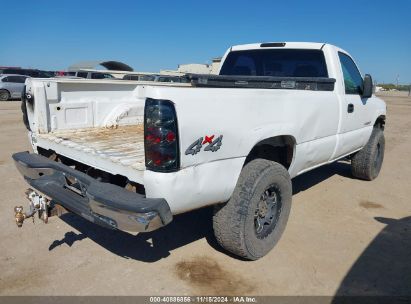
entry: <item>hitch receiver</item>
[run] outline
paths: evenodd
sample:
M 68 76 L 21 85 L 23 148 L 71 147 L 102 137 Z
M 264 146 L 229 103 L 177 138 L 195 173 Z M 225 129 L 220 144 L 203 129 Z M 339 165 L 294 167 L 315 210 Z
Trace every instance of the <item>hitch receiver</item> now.
M 38 217 L 45 223 L 47 224 L 50 210 L 50 205 L 51 201 L 47 198 L 39 194 L 33 189 L 30 188 L 25 191 L 26 196 L 29 201 L 29 212 L 23 212 L 23 206 L 18 206 L 14 207 L 15 216 L 15 220 L 18 227 L 22 227 L 24 220 L 29 219 L 27 218 L 33 217 L 33 223 L 34 221 L 34 217 L 35 213 L 38 213 Z

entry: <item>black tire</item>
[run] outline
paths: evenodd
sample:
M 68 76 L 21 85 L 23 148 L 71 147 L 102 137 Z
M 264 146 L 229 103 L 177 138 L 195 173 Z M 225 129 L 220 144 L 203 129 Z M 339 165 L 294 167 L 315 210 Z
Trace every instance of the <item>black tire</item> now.
M 213 227 L 216 239 L 221 246 L 227 250 L 241 257 L 252 260 L 256 260 L 267 254 L 275 245 L 279 240 L 285 228 L 290 213 L 292 197 L 292 189 L 291 180 L 287 170 L 281 164 L 263 159 L 255 159 L 246 164 L 242 170 L 235 189 L 231 198 L 225 205 L 220 205 L 216 206 L 213 220 Z M 268 222 L 266 224 L 260 225 L 266 218 Z M 263 210 L 267 211 L 263 218 Z M 269 221 L 272 215 L 272 221 L 270 225 Z M 275 196 L 276 202 L 273 201 Z
M 352 175 L 357 178 L 370 181 L 377 177 L 381 169 L 384 157 L 385 141 L 383 130 L 379 127 L 374 127 L 373 131 L 367 144 L 360 151 L 353 155 L 351 161 L 351 165 Z
M 6 101 L 10 99 L 10 93 L 6 90 L 0 90 L 0 101 Z

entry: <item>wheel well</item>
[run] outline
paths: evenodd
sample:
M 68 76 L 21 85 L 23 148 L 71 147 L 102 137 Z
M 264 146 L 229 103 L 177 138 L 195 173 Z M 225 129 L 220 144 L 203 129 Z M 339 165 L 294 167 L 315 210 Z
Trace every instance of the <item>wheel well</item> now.
M 383 130 L 384 130 L 385 124 L 385 119 L 386 119 L 385 115 L 382 115 L 378 117 L 375 122 L 374 127 L 378 127 L 382 129 Z
M 246 158 L 244 165 L 245 165 L 252 160 L 259 158 L 265 159 L 279 163 L 283 165 L 287 170 L 291 164 L 293 159 L 295 143 L 295 139 L 291 136 L 277 136 L 262 140 L 254 146 Z

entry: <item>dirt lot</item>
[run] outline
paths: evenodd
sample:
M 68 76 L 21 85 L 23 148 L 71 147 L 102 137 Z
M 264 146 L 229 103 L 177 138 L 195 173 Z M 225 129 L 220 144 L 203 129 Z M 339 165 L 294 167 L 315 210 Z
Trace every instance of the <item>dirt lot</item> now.
M 0 295 L 186 295 L 199 294 L 306 295 L 367 294 L 394 294 L 411 295 L 411 165 L 411 98 L 403 96 L 383 96 L 388 103 L 388 118 L 386 128 L 386 153 L 382 173 L 373 183 L 352 179 L 348 163 L 340 162 L 318 169 L 298 177 L 293 181 L 294 197 L 290 219 L 283 238 L 269 255 L 256 262 L 241 261 L 222 252 L 213 238 L 209 208 L 176 217 L 172 224 L 156 232 L 134 236 L 97 227 L 73 215 L 51 219 L 49 224 L 26 222 L 21 230 L 15 226 L 12 209 L 16 205 L 28 206 L 23 192 L 27 187 L 11 161 L 11 153 L 29 149 L 26 133 L 23 125 L 18 102 L 0 103 L 1 144 L 0 161 L 0 175 L 4 178 L 0 188 L 1 202 L 0 223 Z

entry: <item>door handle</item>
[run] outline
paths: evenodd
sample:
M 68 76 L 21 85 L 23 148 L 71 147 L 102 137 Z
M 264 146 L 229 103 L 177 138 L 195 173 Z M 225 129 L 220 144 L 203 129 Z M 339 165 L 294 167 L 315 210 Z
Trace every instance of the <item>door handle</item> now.
M 351 102 L 349 105 L 348 103 L 347 112 L 350 113 L 354 112 L 354 106 Z

